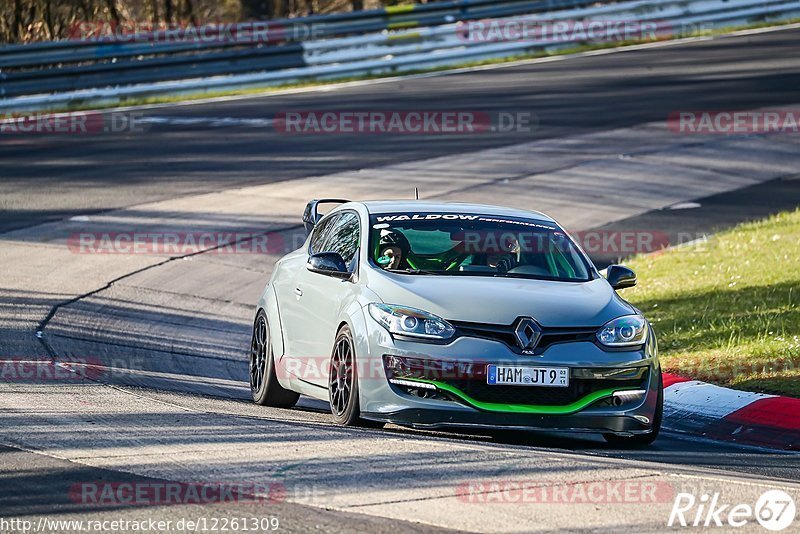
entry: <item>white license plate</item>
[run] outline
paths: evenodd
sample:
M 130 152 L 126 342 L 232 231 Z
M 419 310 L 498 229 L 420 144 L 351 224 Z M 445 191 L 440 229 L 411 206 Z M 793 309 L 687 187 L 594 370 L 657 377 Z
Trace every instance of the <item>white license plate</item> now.
M 487 365 L 487 383 L 490 385 L 509 385 L 555 387 L 569 387 L 569 368 L 518 366 L 511 366 L 491 365 Z

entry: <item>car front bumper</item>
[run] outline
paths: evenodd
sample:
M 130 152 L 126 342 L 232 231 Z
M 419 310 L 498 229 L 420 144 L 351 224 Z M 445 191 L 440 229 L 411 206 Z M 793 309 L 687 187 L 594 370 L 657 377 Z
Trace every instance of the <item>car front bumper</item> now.
M 439 409 L 413 409 L 409 408 L 390 413 L 362 413 L 362 418 L 418 428 L 456 428 L 460 427 L 471 428 L 535 430 L 543 431 L 593 433 L 611 433 L 627 435 L 644 434 L 650 432 L 652 427 L 636 419 L 629 414 L 585 414 L 579 413 L 566 416 L 539 415 L 506 413 L 487 413 L 483 412 Z
M 493 340 L 463 337 L 445 345 L 396 340 L 369 317 L 365 317 L 367 335 L 358 340 L 357 353 L 370 360 L 368 377 L 360 378 L 360 405 L 363 418 L 409 426 L 433 428 L 452 427 L 537 429 L 554 431 L 615 433 L 623 435 L 643 434 L 651 431 L 657 409 L 660 377 L 656 340 L 651 329 L 647 344 L 634 350 L 606 351 L 591 342 L 563 343 L 551 346 L 541 355 L 533 356 L 517 354 L 504 344 Z M 389 378 L 396 378 L 391 369 L 386 369 L 385 359 L 390 356 L 428 360 L 432 362 L 457 362 L 480 367 L 488 364 L 567 367 L 572 374 L 611 369 L 642 369 L 642 381 L 634 387 L 629 381 L 622 387 L 616 387 L 621 383 L 610 380 L 600 388 L 600 396 L 581 395 L 575 402 L 553 403 L 480 403 L 462 391 L 453 389 L 447 380 L 430 381 L 437 386 L 432 398 L 422 398 L 408 393 L 410 388 L 389 383 Z M 612 395 L 619 390 L 637 390 L 643 393 L 617 405 L 612 405 Z M 510 386 L 522 390 L 536 386 Z

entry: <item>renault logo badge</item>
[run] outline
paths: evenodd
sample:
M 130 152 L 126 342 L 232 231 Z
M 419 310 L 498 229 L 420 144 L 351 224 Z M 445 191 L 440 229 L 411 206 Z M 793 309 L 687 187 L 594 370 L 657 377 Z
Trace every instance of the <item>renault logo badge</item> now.
M 526 353 L 532 353 L 538 344 L 542 331 L 538 324 L 531 318 L 524 317 L 519 319 L 515 327 L 514 332 L 518 346 Z

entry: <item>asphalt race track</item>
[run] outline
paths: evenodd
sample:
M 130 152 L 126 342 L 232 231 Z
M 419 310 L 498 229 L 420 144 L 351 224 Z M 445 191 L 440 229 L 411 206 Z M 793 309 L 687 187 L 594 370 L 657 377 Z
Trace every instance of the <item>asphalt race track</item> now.
M 675 110 L 745 109 L 796 104 L 800 74 L 796 52 L 800 39 L 800 31 L 790 30 L 753 36 L 717 39 L 689 44 L 482 71 L 470 74 L 395 81 L 362 87 L 159 109 L 147 114 L 179 118 L 272 118 L 276 112 L 291 110 L 352 110 L 441 109 L 532 111 L 539 117 L 540 127 L 533 132 L 432 138 L 415 136 L 291 137 L 260 128 L 205 128 L 201 125 L 155 126 L 148 134 L 134 137 L 21 138 L 0 145 L 0 172 L 4 202 L 0 229 L 9 229 L 46 220 L 200 192 L 415 160 L 545 138 L 559 138 L 571 133 L 610 129 L 663 120 Z
M 300 239 L 301 208 L 311 196 L 410 197 L 416 185 L 424 198 L 481 201 L 543 209 L 574 230 L 657 231 L 665 235 L 698 235 L 800 205 L 799 136 L 679 136 L 665 127 L 668 114 L 682 110 L 793 109 L 800 105 L 800 29 L 787 29 L 445 75 L 413 77 L 334 89 L 142 109 L 145 132 L 106 134 L 0 135 L 0 357 L 36 362 L 41 379 L 0 380 L 0 516 L 79 518 L 279 517 L 282 531 L 431 531 L 447 528 L 478 531 L 600 530 L 665 531 L 672 499 L 645 504 L 530 506 L 465 501 L 456 491 L 470 482 L 521 477 L 539 484 L 647 480 L 666 487 L 719 492 L 734 502 L 749 502 L 774 486 L 800 497 L 800 456 L 689 437 L 666 430 L 651 448 L 629 451 L 613 449 L 598 438 L 557 435 L 500 436 L 423 431 L 390 426 L 381 431 L 334 427 L 325 404 L 305 399 L 293 410 L 259 408 L 248 401 L 246 358 L 255 303 L 276 259 Z M 471 135 L 285 135 L 269 125 L 277 113 L 292 111 L 444 110 L 534 113 L 539 122 L 534 130 Z M 160 481 L 249 483 L 266 480 L 282 484 L 287 496 L 257 508 L 245 502 L 170 506 L 98 506 L 72 497 L 75 485 L 105 481 L 133 483 Z M 76 252 L 70 241 L 79 232 L 261 232 L 280 245 L 265 254 L 96 254 Z M 95 370 L 86 379 L 49 373 L 71 358 L 86 358 Z M 605 264 L 623 252 L 602 250 L 592 255 Z

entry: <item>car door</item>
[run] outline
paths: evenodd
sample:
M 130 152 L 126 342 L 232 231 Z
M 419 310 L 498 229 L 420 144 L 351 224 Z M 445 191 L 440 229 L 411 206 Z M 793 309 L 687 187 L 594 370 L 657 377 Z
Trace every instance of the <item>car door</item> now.
M 307 271 L 308 259 L 311 253 L 322 252 L 326 238 L 331 229 L 331 224 L 339 215 L 331 215 L 320 220 L 312 230 L 308 244 L 303 254 L 290 260 L 284 267 L 289 274 L 278 280 L 274 280 L 278 297 L 284 335 L 286 370 L 293 375 L 299 375 L 304 374 L 305 359 L 309 353 L 309 344 L 305 330 L 307 323 L 306 316 L 309 312 L 305 309 L 306 300 L 302 299 L 302 292 L 303 278 Z
M 340 311 L 353 295 L 354 286 L 353 282 L 303 269 L 298 273 L 295 283 L 296 302 L 298 306 L 295 321 L 294 345 L 300 351 L 294 355 L 303 360 L 304 375 L 301 379 L 327 388 L 327 367 L 338 325 Z M 360 225 L 358 213 L 351 211 L 344 211 L 335 214 L 317 236 L 313 236 L 309 248 L 309 253 L 328 252 L 338 252 L 342 257 L 351 273 L 357 268 L 360 239 Z

